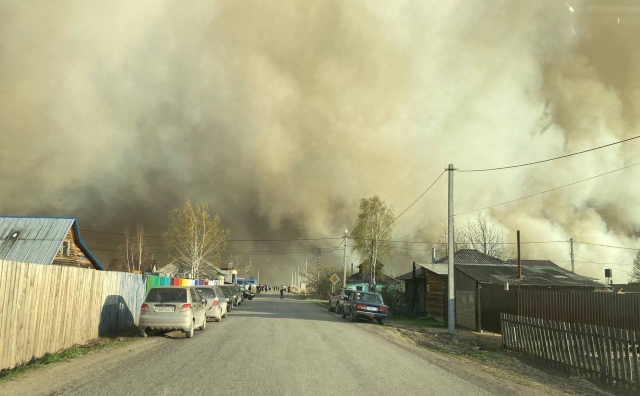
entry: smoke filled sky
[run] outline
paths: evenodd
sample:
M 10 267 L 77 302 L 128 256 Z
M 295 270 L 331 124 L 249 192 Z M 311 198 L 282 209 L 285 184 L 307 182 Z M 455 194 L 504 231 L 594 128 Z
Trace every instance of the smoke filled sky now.
M 116 231 L 142 222 L 151 235 L 166 232 L 170 211 L 188 195 L 195 199 L 206 199 L 237 239 L 339 237 L 354 225 L 359 199 L 377 194 L 400 213 L 451 163 L 460 169 L 493 167 L 545 159 L 606 144 L 640 134 L 640 8 L 634 0 L 582 1 L 451 0 L 447 1 L 119 1 L 0 1 L 0 210 L 1 214 L 77 216 L 83 229 Z M 520 228 L 524 242 L 568 240 L 640 248 L 640 166 L 560 190 L 485 211 L 513 242 Z M 524 168 L 484 173 L 455 173 L 456 212 L 461 213 L 556 187 L 639 162 L 640 139 L 570 158 Z M 576 244 L 577 273 L 602 278 L 605 267 L 614 268 L 614 282 L 625 282 L 635 251 Z M 446 177 L 395 224 L 396 239 L 446 217 Z M 278 283 L 290 280 L 290 273 L 314 253 L 254 256 L 254 268 L 261 271 L 261 282 Z M 569 269 L 568 242 L 524 246 L 525 258 L 550 259 Z M 339 240 L 308 243 L 229 243 L 229 250 L 282 250 L 336 246 Z M 395 276 L 410 270 L 411 261 L 429 261 L 430 252 L 397 250 L 387 267 Z M 104 261 L 111 258 L 118 236 L 83 234 Z M 406 239 L 433 242 L 439 231 L 437 225 Z M 342 265 L 342 250 L 322 257 L 330 264 Z M 158 239 L 148 242 L 162 249 Z M 429 244 L 410 247 L 428 250 Z

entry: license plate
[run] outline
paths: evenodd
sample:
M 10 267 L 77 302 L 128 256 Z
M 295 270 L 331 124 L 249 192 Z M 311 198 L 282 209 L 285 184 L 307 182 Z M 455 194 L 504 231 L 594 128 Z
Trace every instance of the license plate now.
M 174 312 L 175 308 L 174 306 L 156 306 L 155 308 L 155 312 Z
M 378 311 L 378 308 L 377 307 L 373 307 L 367 306 L 366 309 L 368 311 Z

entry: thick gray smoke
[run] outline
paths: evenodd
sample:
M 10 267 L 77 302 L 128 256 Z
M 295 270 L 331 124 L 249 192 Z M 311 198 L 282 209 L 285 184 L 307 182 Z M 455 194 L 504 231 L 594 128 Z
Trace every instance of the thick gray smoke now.
M 633 1 L 512 1 L 506 0 L 390 1 L 136 1 L 132 2 L 72 1 L 41 2 L 0 0 L 0 212 L 7 214 L 75 215 L 84 228 L 116 231 L 142 221 L 151 234 L 165 231 L 170 209 L 180 204 L 185 195 L 206 199 L 238 238 L 339 236 L 355 219 L 359 198 L 378 194 L 400 212 L 451 162 L 461 169 L 499 166 L 561 155 L 637 135 L 640 112 L 640 13 Z M 636 247 L 640 236 L 640 199 L 637 168 L 631 169 L 559 191 L 490 210 L 489 216 L 513 241 L 516 229 L 522 230 L 524 241 L 575 240 Z M 638 159 L 638 141 L 573 158 L 507 172 L 456 174 L 456 212 L 462 212 L 530 194 L 627 165 Z M 395 234 L 400 238 L 446 216 L 446 184 L 442 180 L 424 199 L 398 221 Z M 585 262 L 629 264 L 634 252 L 577 245 L 578 272 L 602 278 L 604 265 Z M 283 282 L 306 255 L 259 256 L 254 259 L 265 282 Z M 525 257 L 568 260 L 568 244 L 526 245 Z M 396 275 L 409 269 L 411 259 L 425 260 L 429 253 L 399 251 L 390 267 Z M 280 250 L 317 245 L 235 244 L 231 250 Z M 93 234 L 85 238 L 107 247 L 118 243 L 117 239 Z M 434 240 L 436 226 L 409 239 Z M 617 265 L 616 281 L 625 281 L 629 266 Z M 341 263 L 340 253 L 324 258 Z

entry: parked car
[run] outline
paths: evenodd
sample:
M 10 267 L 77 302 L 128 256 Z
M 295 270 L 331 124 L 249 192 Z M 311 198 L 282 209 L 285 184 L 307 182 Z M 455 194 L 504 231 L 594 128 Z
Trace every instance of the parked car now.
M 227 309 L 228 311 L 232 311 L 235 304 L 236 295 L 233 290 L 232 291 L 231 285 L 219 285 L 220 288 L 223 292 L 224 297 L 227 303 Z
M 241 288 L 237 285 L 230 285 L 232 289 L 236 296 L 235 305 L 239 306 L 240 305 L 241 305 L 244 299 L 243 293 Z
M 328 308 L 329 311 L 333 311 L 337 313 L 341 313 L 343 308 L 344 303 L 348 300 L 350 294 L 353 290 L 352 289 L 340 288 L 336 292 L 331 294 L 329 301 Z
M 382 296 L 378 293 L 356 291 L 352 291 L 343 307 L 342 314 L 342 318 L 349 316 L 351 322 L 353 322 L 360 318 L 365 318 L 371 320 L 376 320 L 381 326 L 388 315 L 389 307 L 384 304 Z
M 211 318 L 218 322 L 220 322 L 222 318 L 226 318 L 227 314 L 227 301 L 222 290 L 218 285 L 211 285 L 209 286 L 195 286 L 196 290 L 208 301 L 205 307 L 205 314 L 208 320 Z
M 195 328 L 203 331 L 206 327 L 205 305 L 207 304 L 207 300 L 200 295 L 193 286 L 167 286 L 165 287 L 155 287 L 149 290 L 144 302 L 141 307 L 141 312 L 139 324 L 139 331 L 141 336 L 146 337 L 148 331 L 161 330 L 168 331 L 179 330 L 185 333 L 187 338 L 193 338 Z
M 245 288 L 242 289 L 243 295 L 243 297 L 249 300 L 251 300 L 255 297 L 256 293 L 252 291 Z

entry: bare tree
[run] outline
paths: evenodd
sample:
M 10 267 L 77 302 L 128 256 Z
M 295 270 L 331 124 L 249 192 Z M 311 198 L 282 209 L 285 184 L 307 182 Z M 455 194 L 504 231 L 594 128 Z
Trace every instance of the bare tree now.
M 633 263 L 633 268 L 630 277 L 630 282 L 640 282 L 640 252 L 639 250 L 635 257 Z
M 377 278 L 382 269 L 378 263 L 384 262 L 391 257 L 391 249 L 389 242 L 393 229 L 393 224 L 394 216 L 393 209 L 376 195 L 370 198 L 364 198 L 360 200 L 360 211 L 354 229 L 352 236 L 354 240 L 355 250 L 360 257 L 364 262 L 361 269 L 364 273 L 370 273 L 370 262 L 375 263 L 375 274 Z
M 136 228 L 135 234 L 131 234 L 128 227 L 124 229 L 125 239 L 123 244 L 119 246 L 117 256 L 124 264 L 122 269 L 131 272 L 142 272 L 150 258 L 149 252 L 145 242 L 146 234 L 142 225 L 138 224 Z
M 454 227 L 454 251 L 465 248 L 477 250 L 486 254 L 503 260 L 507 259 L 508 253 L 504 243 L 505 239 L 504 234 L 500 229 L 489 222 L 486 214 L 481 213 L 475 218 L 467 220 L 461 227 Z M 438 236 L 437 243 L 437 250 L 439 257 L 447 256 L 448 238 L 448 231 L 445 225 L 443 226 Z
M 252 258 L 242 258 L 236 255 L 231 258 L 233 265 L 238 271 L 238 277 L 241 278 L 246 279 L 252 269 Z
M 166 243 L 170 262 L 174 264 L 182 271 L 190 271 L 195 278 L 210 274 L 215 266 L 220 266 L 230 231 L 224 228 L 218 214 L 211 218 L 207 201 L 199 201 L 194 207 L 191 200 L 187 197 L 183 206 L 173 210 L 171 214 L 171 225 L 167 234 Z
M 480 213 L 476 218 L 468 220 L 465 224 L 463 234 L 464 242 L 466 247 L 480 251 L 490 256 L 505 260 L 508 252 L 505 248 L 505 239 L 504 234 L 500 229 L 489 222 L 486 214 Z

